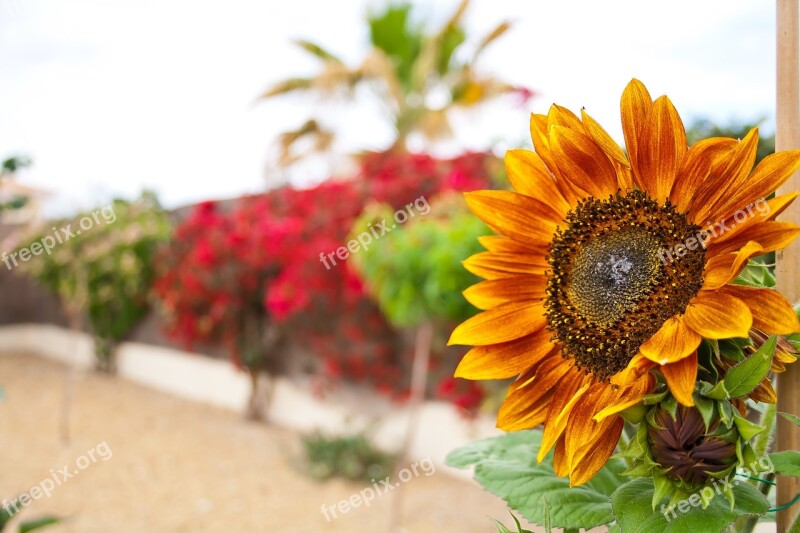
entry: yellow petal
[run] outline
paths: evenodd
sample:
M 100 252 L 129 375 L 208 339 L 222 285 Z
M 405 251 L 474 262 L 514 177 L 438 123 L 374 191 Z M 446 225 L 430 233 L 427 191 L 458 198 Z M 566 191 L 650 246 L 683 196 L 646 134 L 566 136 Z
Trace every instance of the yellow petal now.
M 642 131 L 653 104 L 651 97 L 645 86 L 639 80 L 633 79 L 626 87 L 623 93 L 620 104 L 622 125 L 625 143 L 632 170 L 635 183 L 642 190 L 647 190 L 640 177 L 638 155 Z
M 638 149 L 638 170 L 646 191 L 662 205 L 669 197 L 679 169 L 688 150 L 685 130 L 680 117 L 669 99 L 665 96 L 661 96 L 654 103 L 643 128 Z
M 561 126 L 554 126 L 550 132 L 550 145 L 553 153 L 558 156 L 557 163 L 563 177 L 578 189 L 588 195 L 604 199 L 618 190 L 617 176 L 613 166 L 608 158 L 592 139 L 580 132 L 571 130 Z
M 547 119 L 548 129 L 552 129 L 553 126 L 559 126 L 574 130 L 575 131 L 583 131 L 583 126 L 579 118 L 567 108 L 560 106 L 556 104 L 552 104 L 548 112 Z
M 592 138 L 595 142 L 611 160 L 616 162 L 626 167 L 630 166 L 628 159 L 623 151 L 619 146 L 600 124 L 583 110 L 581 111 L 582 117 L 583 129 L 588 136 Z
M 552 334 L 544 328 L 536 332 L 516 340 L 503 343 L 484 346 L 473 347 L 461 360 L 455 372 L 455 377 L 474 380 L 505 379 L 517 375 L 536 364 L 553 352 L 555 347 L 550 340 Z
M 518 339 L 541 329 L 546 325 L 542 303 L 520 302 L 511 302 L 492 309 L 479 313 L 460 324 L 453 332 L 447 345 L 457 344 L 482 346 L 500 343 Z
M 690 147 L 680 168 L 670 196 L 671 201 L 676 207 L 677 211 L 683 213 L 688 211 L 698 193 L 706 184 L 713 167 L 714 161 L 722 155 L 726 155 L 737 143 L 734 139 L 723 138 L 710 138 L 699 141 Z
M 756 202 L 749 211 L 745 207 L 745 212 L 748 212 L 748 218 L 744 221 L 738 224 L 732 217 L 728 219 L 722 225 L 726 228 L 725 232 L 713 237 L 713 243 L 717 246 L 737 236 L 756 225 L 766 221 L 772 221 L 790 205 L 798 196 L 798 192 L 794 192 L 775 197 L 764 202 Z M 714 224 L 711 226 L 718 226 Z
M 768 288 L 757 288 L 734 285 L 729 285 L 720 290 L 726 294 L 741 300 L 746 304 L 752 314 L 753 326 L 770 335 L 789 335 L 800 331 L 800 323 L 791 305 L 778 291 Z
M 607 462 L 613 453 L 619 441 L 624 424 L 623 418 L 616 418 L 609 425 L 607 429 L 600 433 L 597 441 L 586 445 L 591 448 L 583 455 L 582 459 L 578 464 L 573 466 L 572 472 L 570 475 L 570 486 L 573 487 L 582 485 L 591 480 Z
M 662 365 L 678 361 L 688 356 L 696 350 L 702 339 L 699 335 L 685 324 L 682 318 L 669 318 L 662 326 L 658 332 L 640 346 L 639 352 L 652 361 Z
M 494 252 L 482 252 L 474 255 L 462 262 L 465 269 L 477 276 L 487 279 L 498 279 L 518 276 L 522 274 L 542 275 L 550 268 L 543 254 L 529 254 Z
M 575 404 L 589 388 L 592 384 L 592 379 L 582 375 L 581 379 L 563 380 L 555 390 L 548 410 L 545 427 L 537 458 L 540 463 L 566 429 L 570 413 Z
M 719 291 L 701 291 L 690 303 L 683 317 L 685 324 L 701 336 L 709 339 L 742 338 L 747 337 L 753 322 L 753 318 L 749 308 L 740 299 L 723 293 Z
M 693 352 L 690 356 L 683 359 L 677 362 L 663 365 L 660 370 L 665 379 L 672 394 L 679 403 L 686 406 L 693 406 L 694 404 L 692 395 L 694 391 L 698 368 L 697 353 Z
M 479 309 L 486 310 L 511 301 L 535 300 L 544 298 L 547 285 L 547 277 L 543 275 L 524 275 L 513 277 L 482 281 L 468 288 L 463 293 L 466 300 Z
M 551 240 L 558 224 L 562 219 L 550 208 L 530 197 L 509 191 L 486 191 L 470 192 L 465 194 L 466 201 L 473 213 L 490 227 L 497 232 L 529 245 L 538 246 L 546 246 Z
M 717 221 L 725 219 L 759 199 L 765 198 L 772 193 L 779 187 L 796 171 L 800 168 L 800 149 L 775 153 L 764 158 L 749 177 L 738 189 L 730 189 L 730 195 L 724 197 L 724 201 L 714 205 L 709 215 L 709 219 Z
M 617 391 L 618 396 L 613 403 L 602 409 L 594 416 L 594 420 L 600 421 L 612 415 L 619 413 L 640 402 L 644 396 L 652 392 L 656 384 L 656 379 L 653 374 L 649 373 L 638 380 L 629 387 Z
M 610 382 L 614 385 L 621 387 L 629 387 L 641 379 L 641 377 L 654 368 L 657 364 L 652 361 L 639 352 L 631 360 L 625 369 L 611 377 Z
M 539 156 L 534 152 L 527 150 L 508 150 L 505 156 L 505 166 L 509 180 L 515 191 L 535 199 L 552 208 L 562 219 L 572 207 L 559 190 L 552 176 Z
M 498 413 L 497 422 L 497 427 L 505 431 L 514 431 L 534 427 L 544 421 L 550 409 L 552 398 L 557 390 L 562 389 L 559 384 L 564 381 L 569 383 L 580 382 L 580 377 L 573 364 L 569 363 L 558 354 L 554 353 L 539 364 L 533 381 L 535 386 L 511 388 Z
M 707 222 L 716 222 L 723 219 L 718 209 L 735 191 L 742 188 L 748 175 L 752 172 L 755 159 L 757 154 L 758 134 L 757 128 L 753 128 L 740 142 L 734 142 L 730 151 L 722 157 L 716 158 L 713 162 L 709 177 L 698 190 L 692 201 L 689 219 L 701 225 Z
M 701 290 L 714 290 L 726 285 L 735 279 L 741 272 L 751 258 L 764 253 L 762 246 L 754 241 L 750 241 L 739 251 L 716 256 L 711 258 L 706 264 L 704 271 L 704 282 Z
M 478 237 L 478 241 L 489 251 L 493 252 L 529 254 L 533 252 L 539 254 L 543 257 L 545 255 L 541 247 L 534 247 L 506 237 L 497 235 L 487 235 Z
M 741 232 L 735 237 L 719 243 L 712 241 L 708 248 L 708 254 L 712 256 L 736 251 L 750 241 L 756 241 L 762 248 L 762 254 L 784 248 L 793 242 L 800 234 L 800 226 L 788 222 L 766 221 L 751 226 Z

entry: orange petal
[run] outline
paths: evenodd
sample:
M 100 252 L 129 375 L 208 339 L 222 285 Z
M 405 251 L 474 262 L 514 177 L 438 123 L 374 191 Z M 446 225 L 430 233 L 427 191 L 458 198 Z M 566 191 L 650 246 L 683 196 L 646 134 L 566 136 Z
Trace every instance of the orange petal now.
M 761 245 L 754 241 L 750 241 L 742 248 L 737 252 L 728 253 L 712 257 L 706 264 L 704 272 L 704 282 L 701 290 L 714 290 L 726 285 L 735 279 L 741 272 L 751 258 L 764 253 L 764 250 Z
M 530 130 L 532 142 L 536 153 L 542 160 L 550 172 L 556 179 L 559 189 L 570 204 L 574 203 L 576 197 L 569 187 L 564 187 L 565 183 L 561 177 L 560 172 L 557 166 L 550 147 L 549 135 L 548 116 L 537 114 L 531 114 L 530 125 Z
M 542 275 L 550 268 L 542 254 L 497 253 L 493 252 L 482 252 L 474 255 L 462 262 L 465 269 L 477 276 L 487 279 L 496 279 L 514 277 L 523 274 Z
M 593 418 L 599 409 L 606 405 L 611 404 L 618 398 L 618 392 L 608 383 L 600 382 L 592 385 L 575 404 L 570 413 L 564 436 L 566 443 L 567 460 L 570 467 L 581 459 L 575 455 L 584 445 L 591 442 L 595 429 L 598 424 Z
M 570 487 L 579 486 L 591 480 L 607 462 L 613 453 L 619 441 L 624 424 L 623 418 L 616 418 L 610 423 L 609 427 L 600 433 L 597 441 L 591 444 L 591 453 L 585 453 L 582 459 L 577 465 L 573 465 L 572 473 L 570 475 Z
M 614 161 L 625 167 L 629 167 L 630 164 L 624 152 L 619 146 L 600 124 L 583 110 L 581 110 L 583 127 L 585 133 L 594 140 L 594 141 L 612 161 Z M 621 187 L 624 189 L 632 186 L 632 183 L 626 187 Z
M 693 406 L 694 404 L 692 395 L 694 391 L 698 368 L 697 352 L 694 352 L 689 356 L 677 362 L 663 365 L 660 370 L 665 379 L 672 394 L 679 403 L 686 406 Z
M 749 398 L 755 401 L 773 404 L 777 402 L 777 395 L 769 380 L 765 379 L 749 394 Z
M 542 302 L 511 302 L 489 310 L 481 312 L 463 322 L 452 332 L 448 344 L 477 345 L 482 346 L 501 343 L 517 339 L 542 329 L 546 324 Z
M 747 305 L 740 299 L 719 291 L 701 291 L 690 303 L 683 317 L 685 324 L 701 336 L 708 339 L 743 338 L 747 337 L 753 322 L 753 317 Z
M 544 328 L 536 332 L 516 340 L 503 343 L 484 346 L 473 347 L 461 360 L 455 372 L 455 377 L 474 380 L 505 379 L 517 375 L 538 363 L 554 350 L 555 346 L 550 340 L 552 334 Z
M 665 96 L 661 96 L 655 101 L 642 130 L 638 150 L 638 172 L 647 192 L 661 204 L 668 199 L 677 175 L 688 149 L 684 126 L 678 114 L 670 100 Z
M 543 422 L 552 404 L 552 399 L 557 391 L 561 389 L 563 382 L 576 384 L 581 381 L 580 376 L 572 363 L 563 359 L 558 353 L 554 353 L 540 364 L 533 381 L 533 386 L 511 388 L 498 413 L 497 420 L 497 427 L 505 431 L 514 431 L 533 427 Z
M 701 342 L 701 336 L 686 325 L 682 318 L 673 317 L 667 320 L 655 334 L 641 345 L 639 349 L 640 353 L 652 361 L 662 365 L 678 361 L 686 357 L 695 351 Z
M 580 379 L 564 380 L 555 389 L 548 411 L 537 460 L 541 462 L 566 429 L 570 413 L 575 404 L 590 387 L 593 379 L 587 376 L 582 375 Z
M 494 280 L 487 280 L 476 284 L 463 291 L 464 298 L 478 309 L 486 310 L 510 301 L 518 301 L 542 299 L 546 296 L 545 291 L 547 284 L 547 277 L 543 275 L 524 275 L 514 277 L 502 278 Z
M 757 288 L 735 285 L 729 285 L 719 290 L 744 302 L 752 314 L 753 320 L 753 326 L 768 334 L 787 335 L 800 331 L 800 323 L 791 305 L 778 291 L 768 288 Z
M 748 212 L 746 207 L 744 211 L 749 213 L 747 219 L 738 224 L 732 217 L 725 221 L 723 225 L 727 230 L 723 233 L 713 237 L 713 243 L 717 245 L 739 235 L 743 231 L 747 230 L 757 224 L 767 221 L 772 221 L 792 203 L 798 195 L 797 191 L 779 196 L 763 202 L 757 201 Z
M 758 138 L 758 128 L 754 128 L 739 142 L 735 142 L 731 150 L 722 157 L 715 159 L 710 176 L 698 190 L 693 200 L 689 218 L 694 222 L 701 224 L 722 220 L 718 209 L 734 191 L 742 188 L 747 177 L 752 171 L 757 152 Z
M 651 97 L 645 86 L 638 79 L 632 79 L 626 87 L 622 95 L 620 107 L 623 133 L 628 155 L 633 173 L 634 182 L 643 190 L 647 190 L 640 177 L 638 155 L 642 131 L 648 115 L 653 106 Z
M 800 149 L 775 153 L 764 158 L 759 164 L 748 179 L 737 189 L 731 189 L 729 194 L 720 205 L 715 205 L 709 215 L 710 220 L 724 220 L 735 212 L 744 208 L 759 199 L 765 198 L 779 187 L 796 171 L 800 168 Z
M 505 165 L 508 177 L 515 191 L 535 199 L 553 208 L 560 217 L 564 217 L 571 207 L 557 187 L 553 178 L 541 158 L 534 152 L 527 150 L 508 150 L 505 156 Z
M 737 144 L 735 140 L 724 138 L 710 138 L 699 141 L 690 147 L 679 170 L 670 196 L 671 202 L 675 205 L 678 212 L 684 213 L 688 211 L 697 193 L 705 184 L 711 172 L 713 163 L 719 156 L 728 153 L 732 147 Z
M 652 361 L 639 352 L 631 360 L 625 369 L 611 377 L 610 382 L 615 385 L 621 387 L 629 387 L 641 379 L 641 377 L 654 368 L 657 364 Z
M 478 237 L 478 241 L 489 251 L 494 252 L 529 254 L 533 252 L 540 253 L 543 258 L 545 254 L 542 251 L 542 247 L 534 247 L 506 237 L 497 235 L 488 235 Z
M 786 247 L 800 235 L 800 226 L 788 222 L 766 221 L 751 226 L 741 232 L 737 236 L 720 243 L 712 241 L 708 248 L 708 254 L 714 256 L 735 251 L 742 247 L 749 241 L 755 241 L 763 248 L 762 253 L 778 250 Z
M 638 380 L 631 386 L 617 391 L 618 396 L 614 402 L 601 410 L 594 416 L 594 420 L 600 421 L 610 416 L 621 412 L 630 407 L 640 402 L 644 396 L 651 393 L 656 384 L 656 377 L 652 374 L 648 374 Z
M 550 131 L 550 144 L 554 154 L 558 157 L 557 163 L 563 177 L 581 191 L 596 198 L 605 198 L 618 189 L 616 173 L 612 164 L 600 148 L 587 136 L 582 133 L 560 126 L 554 126 Z
M 560 477 L 567 477 L 570 473 L 570 468 L 567 460 L 567 456 L 565 446 L 565 440 L 563 436 L 556 443 L 553 459 L 554 473 Z
M 553 210 L 540 202 L 527 196 L 509 191 L 487 191 L 470 192 L 465 194 L 466 202 L 474 214 L 497 232 L 529 245 L 538 246 L 546 246 L 551 240 L 556 229 L 556 224 L 562 220 Z
M 547 120 L 548 130 L 555 126 L 559 126 L 574 130 L 575 131 L 583 131 L 583 126 L 580 120 L 573 112 L 566 108 L 553 103 L 548 111 Z

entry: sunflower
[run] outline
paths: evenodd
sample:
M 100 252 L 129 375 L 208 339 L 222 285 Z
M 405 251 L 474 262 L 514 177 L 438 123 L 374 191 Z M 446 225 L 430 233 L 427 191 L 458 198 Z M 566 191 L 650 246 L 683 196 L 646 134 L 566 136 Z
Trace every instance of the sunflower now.
M 688 147 L 684 126 L 671 101 L 664 95 L 653 101 L 643 83 L 632 79 L 621 97 L 621 118 L 627 153 L 583 110 L 580 117 L 554 104 L 547 115 L 532 115 L 530 125 L 534 150 L 509 150 L 504 159 L 513 191 L 478 191 L 465 195 L 471 210 L 498 234 L 479 239 L 487 250 L 464 261 L 465 268 L 484 279 L 463 293 L 481 312 L 456 327 L 448 343 L 473 346 L 457 367 L 456 376 L 471 379 L 502 379 L 516 377 L 498 414 L 498 427 L 511 432 L 544 424 L 539 461 L 554 447 L 554 469 L 559 476 L 568 476 L 573 487 L 589 481 L 606 462 L 618 443 L 623 424 L 620 412 L 640 402 L 658 384 L 654 371 L 660 372 L 674 397 L 684 406 L 692 406 L 698 365 L 697 349 L 702 339 L 747 338 L 752 330 L 765 334 L 787 335 L 800 329 L 793 307 L 776 291 L 731 284 L 752 257 L 785 247 L 800 233 L 800 227 L 774 220 L 796 197 L 796 192 L 764 200 L 800 166 L 800 150 L 769 155 L 753 170 L 759 133 L 754 128 L 743 139 L 709 138 Z

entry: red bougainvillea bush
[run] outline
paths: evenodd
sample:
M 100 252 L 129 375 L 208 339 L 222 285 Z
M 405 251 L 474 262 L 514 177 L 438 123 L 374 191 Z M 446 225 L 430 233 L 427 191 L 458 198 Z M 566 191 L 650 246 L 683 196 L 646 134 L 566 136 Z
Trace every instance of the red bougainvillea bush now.
M 390 327 L 374 302 L 368 296 L 357 273 L 335 253 L 348 245 L 348 236 L 356 219 L 370 202 L 384 202 L 399 210 L 421 198 L 427 199 L 444 190 L 462 191 L 490 187 L 497 160 L 489 153 L 468 153 L 454 159 L 437 159 L 427 155 L 389 152 L 365 154 L 355 180 L 329 181 L 309 189 L 279 188 L 261 195 L 243 198 L 224 209 L 211 201 L 197 205 L 175 231 L 172 241 L 160 254 L 155 292 L 165 311 L 168 333 L 187 344 L 211 343 L 224 345 L 239 363 L 256 370 L 265 368 L 264 358 L 272 357 L 263 339 L 272 325 L 295 344 L 305 345 L 318 361 L 313 370 L 329 386 L 343 380 L 368 384 L 395 397 L 402 397 L 408 385 L 407 373 L 409 350 L 400 335 Z M 460 392 L 464 385 L 442 384 L 438 390 L 466 405 L 475 403 L 475 390 Z M 451 375 L 457 357 L 442 363 L 442 375 Z

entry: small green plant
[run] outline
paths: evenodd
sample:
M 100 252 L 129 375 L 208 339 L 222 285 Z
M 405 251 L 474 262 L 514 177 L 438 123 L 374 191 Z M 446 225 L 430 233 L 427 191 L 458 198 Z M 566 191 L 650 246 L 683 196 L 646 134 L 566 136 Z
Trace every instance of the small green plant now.
M 368 482 L 379 479 L 383 479 L 391 474 L 395 459 L 394 455 L 375 449 L 364 434 L 357 434 L 349 436 L 326 436 L 319 430 L 302 438 L 307 472 L 312 478 L 322 481 L 337 477 L 353 481 L 361 481 Z
M 35 519 L 20 523 L 19 528 L 19 533 L 25 533 L 54 524 L 59 523 L 59 519 L 52 516 L 45 516 Z M 16 499 L 5 505 L 0 507 L 0 532 L 4 531 L 6 527 L 11 520 L 18 512 L 21 507 L 22 507 Z

